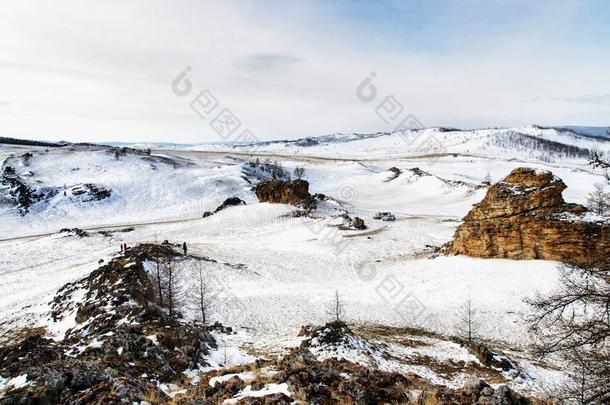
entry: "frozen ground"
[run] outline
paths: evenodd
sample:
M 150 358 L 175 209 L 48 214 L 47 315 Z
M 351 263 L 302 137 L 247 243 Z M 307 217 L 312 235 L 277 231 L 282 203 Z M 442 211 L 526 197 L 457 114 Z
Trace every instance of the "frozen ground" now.
M 0 333 L 8 335 L 19 327 L 45 325 L 48 302 L 60 286 L 85 275 L 118 251 L 120 244 L 168 241 L 188 244 L 191 258 L 183 264 L 188 271 L 201 265 L 221 296 L 214 310 L 213 320 L 248 328 L 238 344 L 256 351 L 273 351 L 299 342 L 295 337 L 301 325 L 328 321 L 327 307 L 337 289 L 344 303 L 346 318 L 350 323 L 421 327 L 442 334 L 454 334 L 460 308 L 469 297 L 481 322 L 481 336 L 510 346 L 523 347 L 529 340 L 523 320 L 527 310 L 522 298 L 553 288 L 557 279 L 557 262 L 488 260 L 465 257 L 436 257 L 430 252 L 450 240 L 460 220 L 486 193 L 481 184 L 488 174 L 494 182 L 523 165 L 554 171 L 569 187 L 563 194 L 567 201 L 584 203 L 594 184 L 603 180 L 602 173 L 592 171 L 583 159 L 557 159 L 548 163 L 516 150 L 505 158 L 476 132 L 472 139 L 462 132 L 452 140 L 464 150 L 440 156 L 406 156 L 399 150 L 383 158 L 382 150 L 392 150 L 395 140 L 388 138 L 384 147 L 379 139 L 340 143 L 307 149 L 275 144 L 253 150 L 243 149 L 220 152 L 214 148 L 204 152 L 189 150 L 153 151 L 153 156 L 128 155 L 117 160 L 105 149 L 32 149 L 34 156 L 26 167 L 18 157 L 28 149 L 0 146 L 0 156 L 10 160 L 31 184 L 62 189 L 85 183 L 101 184 L 113 192 L 109 199 L 81 204 L 60 192 L 50 200 L 38 204 L 24 217 L 6 205 L 0 217 Z M 373 233 L 364 235 L 331 227 L 334 220 L 320 213 L 319 218 L 291 217 L 294 207 L 258 203 L 241 169 L 250 158 L 243 154 L 258 153 L 280 160 L 286 168 L 305 167 L 311 191 L 333 196 L 348 213 L 362 217 Z M 201 213 L 213 209 L 231 195 L 244 199 L 248 205 L 229 208 L 202 220 Z M 376 211 L 392 211 L 398 219 L 389 223 L 371 219 Z M 59 229 L 76 227 L 89 230 L 85 238 L 71 233 L 56 233 Z M 399 168 L 402 175 L 388 182 L 390 166 Z M 462 140 L 478 145 L 475 154 L 465 148 Z M 544 132 L 546 138 L 561 136 Z M 201 260 L 205 256 L 219 263 Z

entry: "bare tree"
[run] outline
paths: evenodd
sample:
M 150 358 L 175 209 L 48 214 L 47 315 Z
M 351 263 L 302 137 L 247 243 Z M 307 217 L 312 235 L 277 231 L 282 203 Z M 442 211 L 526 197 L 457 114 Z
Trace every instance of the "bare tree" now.
M 574 403 L 583 405 L 588 404 L 601 404 L 602 402 L 596 398 L 599 386 L 606 383 L 598 380 L 598 376 L 597 364 L 590 359 L 582 357 L 578 351 L 570 356 L 569 361 L 570 367 L 566 370 L 569 378 L 561 382 L 560 384 L 553 387 L 550 393 L 553 397 L 560 399 L 567 403 Z
M 594 168 L 599 168 L 610 169 L 610 162 L 607 161 L 599 150 L 594 149 L 590 152 L 589 159 L 589 164 Z
M 200 320 L 205 325 L 209 319 L 209 314 L 212 303 L 211 289 L 210 280 L 206 276 L 203 269 L 200 266 L 197 270 L 197 278 L 196 283 L 193 288 L 190 295 L 192 302 L 200 316 Z
M 160 259 L 158 253 L 153 253 L 152 256 L 154 263 L 154 267 L 152 276 L 155 287 L 155 294 L 158 306 L 163 306 L 163 297 L 164 293 L 163 282 L 163 273 L 160 264 Z
M 182 284 L 179 272 L 175 264 L 175 260 L 173 256 L 169 255 L 164 258 L 162 269 L 162 285 L 166 299 L 165 302 L 165 307 L 168 309 L 170 318 L 175 318 L 177 309 L 180 305 L 183 297 Z
M 595 213 L 604 216 L 608 214 L 610 210 L 610 193 L 606 191 L 603 184 L 598 183 L 594 185 L 595 190 L 588 195 L 587 204 L 588 208 Z
M 336 290 L 332 301 L 329 305 L 328 314 L 332 317 L 333 321 L 341 322 L 343 315 L 344 311 L 344 307 L 343 303 L 340 298 L 338 290 Z
M 459 337 L 465 340 L 469 343 L 477 339 L 478 337 L 478 321 L 476 311 L 472 306 L 472 302 L 470 298 L 468 298 L 461 307 L 459 317 L 459 323 L 457 327 Z
M 302 167 L 296 167 L 293 172 L 295 178 L 299 179 L 299 180 L 303 178 L 305 171 L 306 170 Z
M 590 264 L 582 268 L 566 265 L 561 268 L 559 287 L 547 296 L 538 295 L 526 301 L 533 310 L 530 320 L 530 330 L 537 339 L 533 349 L 539 356 L 546 356 L 554 353 L 560 355 L 573 369 L 574 382 L 564 389 L 574 401 L 584 404 L 610 403 L 610 269 L 607 264 Z

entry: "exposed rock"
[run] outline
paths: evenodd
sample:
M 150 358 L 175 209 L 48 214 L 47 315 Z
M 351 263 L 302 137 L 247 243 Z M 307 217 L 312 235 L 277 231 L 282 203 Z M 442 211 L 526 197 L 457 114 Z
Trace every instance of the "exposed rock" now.
M 202 218 L 206 218 L 225 209 L 226 208 L 233 206 L 246 205 L 245 201 L 244 201 L 237 197 L 230 197 L 225 200 L 221 205 L 216 208 L 213 212 L 207 211 L 204 212 Z
M 282 393 L 277 393 L 273 394 L 260 397 L 247 397 L 237 402 L 238 405 L 289 405 L 293 403 L 291 398 Z
M 409 169 L 407 169 L 415 175 L 419 177 L 432 176 L 430 173 L 424 171 L 417 167 L 412 168 Z
M 351 223 L 351 227 L 355 228 L 353 229 L 361 230 L 366 229 L 366 226 L 364 222 L 361 218 L 358 217 L 354 217 Z
M 505 371 L 513 370 L 517 367 L 506 357 L 500 354 L 492 352 L 487 346 L 481 343 L 477 342 L 470 342 L 467 346 L 469 351 L 475 355 L 481 363 L 487 366 L 501 369 Z
M 272 180 L 260 183 L 256 186 L 255 191 L 256 195 L 260 202 L 279 203 L 295 205 L 301 205 L 305 207 L 315 207 L 315 201 L 309 192 L 309 184 L 306 180 L 297 179 L 290 181 Z
M 99 201 L 111 197 L 111 191 L 101 186 L 94 184 L 88 183 L 81 185 L 77 186 L 71 189 L 71 194 L 76 197 L 77 197 L 83 202 L 88 202 Z
M 418 405 L 434 405 L 457 404 L 496 405 L 517 405 L 540 404 L 545 403 L 526 398 L 513 391 L 508 386 L 503 385 L 494 390 L 488 384 L 481 380 L 467 380 L 461 390 L 453 390 L 446 388 L 438 388 L 426 389 L 421 392 L 414 403 Z
M 332 345 L 349 345 L 349 343 L 354 337 L 353 333 L 347 325 L 341 321 L 335 321 L 327 323 L 323 326 L 316 328 L 311 325 L 306 325 L 301 328 L 298 336 L 309 336 L 301 342 L 301 347 L 308 348 L 313 345 L 317 346 Z
M 294 348 L 277 365 L 278 372 L 272 378 L 274 383 L 287 383 L 291 392 L 298 392 L 300 397 L 308 403 L 329 404 L 375 404 L 379 403 L 398 404 L 408 402 L 407 387 L 413 385 L 406 377 L 398 373 L 394 373 L 371 370 L 361 365 L 352 363 L 342 359 L 331 358 L 320 362 L 310 351 L 303 348 Z
M 610 255 L 610 224 L 600 218 L 594 218 L 583 205 L 569 204 L 563 200 L 562 193 L 566 186 L 561 180 L 548 171 L 538 171 L 528 168 L 516 168 L 504 180 L 491 186 L 482 202 L 475 205 L 455 232 L 454 240 L 445 247 L 447 253 L 489 258 L 530 259 L 556 260 L 576 264 L 588 263 L 594 260 L 607 260 Z
M 386 180 L 384 181 L 388 182 L 393 180 L 397 178 L 402 173 L 401 170 L 396 167 L 392 167 L 387 170 L 390 174 Z
M 89 233 L 79 228 L 71 228 L 73 229 L 67 228 L 62 228 L 58 233 L 62 234 L 64 233 L 69 234 L 80 237 L 85 237 L 89 236 Z
M 37 190 L 27 185 L 25 181 L 20 177 L 12 166 L 5 166 L 0 177 L 0 185 L 6 186 L 8 189 L 9 195 L 14 202 L 18 211 L 22 215 L 26 215 L 29 211 L 31 206 L 37 202 L 45 198 L 45 193 Z
M 234 206 L 245 205 L 246 205 L 245 201 L 244 201 L 237 197 L 230 197 L 225 200 L 220 206 L 218 206 L 214 212 L 216 213 L 228 207 Z

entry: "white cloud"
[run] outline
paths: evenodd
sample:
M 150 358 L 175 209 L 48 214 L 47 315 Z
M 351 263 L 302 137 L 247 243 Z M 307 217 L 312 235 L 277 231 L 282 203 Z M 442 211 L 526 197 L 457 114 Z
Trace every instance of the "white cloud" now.
M 540 19 L 535 25 L 520 24 L 516 32 L 486 34 L 482 32 L 446 39 L 452 49 L 442 52 L 400 46 L 400 29 L 386 46 L 374 45 L 383 41 L 382 26 L 377 30 L 351 23 L 317 2 L 288 3 L 199 1 L 61 1 L 17 0 L 5 3 L 0 11 L 0 47 L 3 51 L 0 61 L 0 135 L 36 138 L 80 140 L 157 140 L 190 142 L 219 140 L 208 124 L 189 108 L 189 98 L 180 98 L 171 93 L 170 82 L 186 65 L 193 68 L 189 75 L 195 90 L 207 88 L 259 138 L 289 138 L 333 132 L 388 129 L 374 112 L 374 103 L 364 104 L 355 97 L 356 86 L 372 71 L 377 73 L 374 83 L 382 97 L 393 93 L 407 109 L 427 125 L 473 126 L 572 123 L 605 125 L 608 114 L 607 104 L 576 103 L 564 97 L 576 94 L 607 94 L 610 90 L 606 55 L 593 60 L 590 55 L 599 50 L 582 46 L 583 55 L 573 54 L 573 47 L 551 39 L 547 27 L 565 12 L 556 8 L 549 19 Z M 424 29 L 428 44 L 436 44 L 439 28 L 432 25 Z M 480 36 L 479 50 L 471 41 Z M 455 52 L 463 39 L 463 52 Z M 372 37 L 376 41 L 360 41 L 364 37 Z

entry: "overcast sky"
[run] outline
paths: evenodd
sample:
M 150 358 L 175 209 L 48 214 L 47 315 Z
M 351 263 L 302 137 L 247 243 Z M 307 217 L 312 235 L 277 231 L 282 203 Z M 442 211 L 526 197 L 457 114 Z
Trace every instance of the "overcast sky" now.
M 0 8 L 0 136 L 77 141 L 142 141 L 203 142 L 223 140 L 209 125 L 226 107 L 241 123 L 232 135 L 222 134 L 229 141 L 247 128 L 258 139 L 292 138 L 338 132 L 364 132 L 390 129 L 395 123 L 385 123 L 374 110 L 387 96 L 393 96 L 425 126 L 481 127 L 538 124 L 610 125 L 610 1 L 431 0 L 427 1 L 286 1 L 52 0 L 46 1 L 6 0 Z M 208 114 L 197 115 L 189 105 L 206 88 L 219 104 Z M 179 97 L 172 89 L 172 82 L 188 66 L 191 91 Z M 372 73 L 376 97 L 370 102 L 357 97 L 357 87 Z

